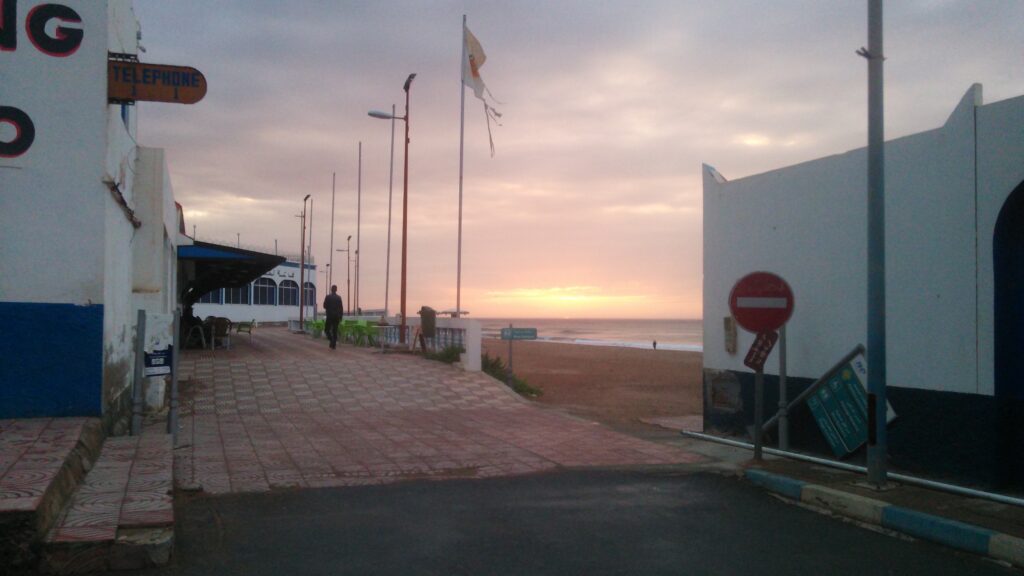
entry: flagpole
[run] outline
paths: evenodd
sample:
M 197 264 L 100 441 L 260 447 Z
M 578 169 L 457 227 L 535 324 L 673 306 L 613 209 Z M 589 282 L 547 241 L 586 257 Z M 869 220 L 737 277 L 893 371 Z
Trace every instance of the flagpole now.
M 336 172 L 332 172 L 332 206 L 331 223 L 330 246 L 328 269 L 328 292 L 333 281 L 333 254 L 334 250 L 333 245 L 333 241 L 335 213 L 335 199 L 336 177 Z
M 461 267 L 462 233 L 463 191 L 464 134 L 465 77 L 466 49 L 466 15 L 463 15 L 462 56 L 460 63 L 460 144 L 459 177 L 459 199 L 458 224 L 457 282 L 456 318 L 461 317 Z

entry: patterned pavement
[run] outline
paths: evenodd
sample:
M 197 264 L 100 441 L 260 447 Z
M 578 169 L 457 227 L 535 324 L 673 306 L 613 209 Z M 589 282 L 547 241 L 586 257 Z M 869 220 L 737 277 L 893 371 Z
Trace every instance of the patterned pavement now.
M 39 507 L 46 492 L 62 469 L 68 454 L 77 444 L 88 419 L 84 418 L 38 418 L 0 420 L 0 514 L 10 512 L 33 512 Z
M 611 431 L 601 425 L 530 404 L 490 377 L 413 356 L 342 345 L 330 351 L 325 341 L 292 334 L 281 328 L 258 328 L 252 340 L 235 338 L 230 350 L 186 351 L 179 360 L 183 401 L 178 446 L 175 452 L 175 480 L 179 487 L 200 488 L 208 493 L 257 492 L 278 488 L 365 485 L 421 478 L 478 478 L 532 473 L 562 467 L 680 464 L 700 461 L 701 456 Z

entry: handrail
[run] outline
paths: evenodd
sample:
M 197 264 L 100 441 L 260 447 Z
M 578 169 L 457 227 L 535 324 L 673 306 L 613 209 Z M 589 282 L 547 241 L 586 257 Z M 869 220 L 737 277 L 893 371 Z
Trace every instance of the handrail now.
M 857 356 L 864 353 L 865 349 L 863 345 L 859 344 L 827 371 L 791 402 L 787 405 L 786 410 L 787 413 L 804 401 L 811 395 L 815 393 L 820 386 L 824 384 L 834 376 L 847 364 Z M 762 430 L 767 430 L 778 423 L 779 413 L 775 413 L 762 427 Z

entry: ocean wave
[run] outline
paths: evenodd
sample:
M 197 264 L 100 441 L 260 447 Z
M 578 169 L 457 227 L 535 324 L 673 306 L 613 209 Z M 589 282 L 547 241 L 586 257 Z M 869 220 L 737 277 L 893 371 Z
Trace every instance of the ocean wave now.
M 583 339 L 547 338 L 541 337 L 536 340 L 540 342 L 558 343 L 591 346 L 622 347 L 626 348 L 649 349 L 653 348 L 652 342 L 623 341 L 611 340 Z M 699 352 L 703 352 L 703 346 L 699 344 L 688 344 L 663 342 L 658 344 L 658 349 L 665 350 Z

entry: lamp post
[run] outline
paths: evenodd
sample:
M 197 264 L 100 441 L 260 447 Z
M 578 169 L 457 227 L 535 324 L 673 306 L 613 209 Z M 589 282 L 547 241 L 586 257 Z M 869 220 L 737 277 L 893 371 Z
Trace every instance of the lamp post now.
M 299 331 L 304 332 L 304 304 L 305 288 L 304 290 L 305 280 L 304 274 L 305 268 L 305 242 L 306 236 L 305 232 L 306 216 L 306 201 L 310 199 L 311 194 L 307 194 L 303 200 L 302 218 L 300 244 L 300 275 L 299 298 Z
M 350 266 L 351 262 L 350 253 L 350 242 L 352 237 L 350 234 L 347 239 L 347 249 L 337 249 L 336 251 L 346 253 L 346 278 L 347 289 L 346 296 L 348 304 L 348 312 L 350 315 L 352 310 L 351 293 L 351 289 Z
M 410 89 L 416 74 L 412 73 L 408 77 L 403 86 L 406 98 L 405 115 L 400 117 L 382 112 L 373 111 L 369 113 L 372 117 L 384 119 L 402 119 L 405 123 L 405 150 L 403 184 L 402 244 L 400 303 L 400 313 L 401 317 L 399 337 L 399 343 L 404 344 L 406 340 L 407 318 L 406 310 L 407 292 L 407 238 L 408 216 L 409 147 L 410 141 L 409 135 L 410 129 L 409 113 Z
M 369 115 L 373 117 L 386 119 L 390 117 L 391 123 L 390 164 L 389 173 L 389 195 L 388 228 L 386 262 L 385 296 L 384 303 L 385 312 L 384 316 L 387 317 L 389 309 L 389 280 L 390 270 L 391 236 L 392 210 L 394 158 L 395 114 L 395 105 L 393 104 L 390 116 L 378 111 L 370 111 Z

